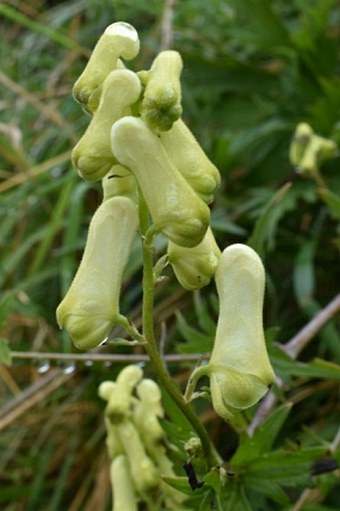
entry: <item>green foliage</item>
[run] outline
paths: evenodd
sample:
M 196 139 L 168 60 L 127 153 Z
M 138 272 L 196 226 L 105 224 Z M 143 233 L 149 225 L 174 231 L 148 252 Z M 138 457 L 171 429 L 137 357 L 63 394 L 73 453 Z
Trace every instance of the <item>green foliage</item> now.
M 174 447 L 171 453 L 178 478 L 167 482 L 189 494 L 188 509 L 247 511 L 301 509 L 308 511 L 337 511 L 339 499 L 338 471 L 314 476 L 310 471 L 314 463 L 332 457 L 340 463 L 338 435 L 340 360 L 338 321 L 334 316 L 293 361 L 277 343 L 285 344 L 339 292 L 340 202 L 339 154 L 321 166 L 322 185 L 297 174 L 289 161 L 289 145 L 298 122 L 308 122 L 315 132 L 340 144 L 340 88 L 338 42 L 339 8 L 335 0 L 209 1 L 188 0 L 173 3 L 172 46 L 183 56 L 183 108 L 186 121 L 221 173 L 222 183 L 212 211 L 212 225 L 221 249 L 233 242 L 248 243 L 260 253 L 267 271 L 267 295 L 265 317 L 271 361 L 284 386 L 273 388 L 276 404 L 250 437 L 246 430 L 256 414 L 256 408 L 243 413 L 236 422 L 221 423 L 201 398 L 193 405 L 225 461 L 224 467 L 206 469 L 199 458 L 193 460 L 197 478 L 205 483 L 203 487 L 192 491 L 182 467 L 187 457 L 184 445 L 193 432 L 186 418 L 164 391 L 165 429 Z M 101 363 L 79 364 L 71 380 L 63 380 L 63 387 L 45 387 L 40 401 L 19 405 L 15 398 L 42 378 L 37 360 L 22 363 L 10 351 L 38 351 L 69 354 L 72 350 L 68 337 L 59 331 L 53 314 L 70 283 L 81 256 L 89 220 L 102 198 L 98 186 L 81 182 L 69 163 L 70 152 L 89 121 L 71 97 L 71 89 L 100 33 L 111 22 L 122 19 L 136 26 L 145 47 L 132 66 L 147 70 L 164 39 L 162 20 L 165 1 L 153 0 L 99 2 L 76 0 L 60 2 L 6 2 L 0 7 L 2 35 L 1 53 L 0 200 L 0 344 L 1 424 L 0 507 L 7 511 L 28 509 L 110 510 L 108 463 L 105 456 L 104 433 L 96 390 L 99 383 L 117 371 Z M 212 350 L 218 307 L 213 283 L 194 295 L 180 290 L 169 268 L 164 271 L 167 280 L 156 288 L 155 323 L 166 355 L 170 350 L 183 357 Z M 141 255 L 136 245 L 126 272 L 122 308 L 139 327 L 141 312 Z M 174 379 L 183 386 L 194 363 L 180 360 L 168 365 Z M 293 508 L 307 489 L 313 488 L 316 501 Z M 102 352 L 126 353 L 126 348 L 105 346 Z M 164 249 L 164 239 L 157 239 L 156 254 Z M 17 412 L 11 416 L 6 400 Z M 118 328 L 113 334 L 119 339 L 123 332 Z M 154 377 L 148 363 L 145 369 Z

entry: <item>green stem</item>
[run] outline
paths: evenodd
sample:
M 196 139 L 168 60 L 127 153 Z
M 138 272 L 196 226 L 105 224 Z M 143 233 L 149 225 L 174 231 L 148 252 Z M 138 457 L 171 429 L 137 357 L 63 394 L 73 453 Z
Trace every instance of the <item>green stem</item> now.
M 209 368 L 206 364 L 206 366 L 201 366 L 196 368 L 192 373 L 188 381 L 186 389 L 184 396 L 184 400 L 187 402 L 190 402 L 194 391 L 196 386 L 199 379 L 203 376 L 209 375 Z
M 154 233 L 149 227 L 148 214 L 148 210 L 142 194 L 140 194 L 140 225 L 143 242 L 143 333 L 145 340 L 144 347 L 156 372 L 159 379 L 170 396 L 174 401 L 185 416 L 201 441 L 203 451 L 208 467 L 222 462 L 211 443 L 209 436 L 206 430 L 199 420 L 192 406 L 185 401 L 178 387 L 171 377 L 158 350 L 154 332 L 153 316 L 154 294 L 153 261 L 153 248 L 152 241 Z

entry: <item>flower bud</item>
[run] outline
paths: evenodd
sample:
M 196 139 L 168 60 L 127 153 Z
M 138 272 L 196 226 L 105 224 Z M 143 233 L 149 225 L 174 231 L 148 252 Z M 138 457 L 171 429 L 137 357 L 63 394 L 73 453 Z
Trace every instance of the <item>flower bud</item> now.
M 111 464 L 110 472 L 110 476 L 113 493 L 113 511 L 138 511 L 137 499 L 135 492 L 134 484 L 131 477 L 129 463 L 125 455 L 121 455 L 116 457 Z
M 83 72 L 76 82 L 73 88 L 73 94 L 76 100 L 83 104 L 85 110 L 90 113 L 94 113 L 98 106 L 101 93 L 100 90 L 102 84 L 110 72 L 120 67 L 125 67 L 119 60 L 119 56 L 129 60 L 133 59 L 139 53 L 139 42 L 138 35 L 134 27 L 127 23 L 123 22 L 117 22 L 108 26 L 98 41 Z
M 138 492 L 144 493 L 157 488 L 160 482 L 159 474 L 155 465 L 147 455 L 141 439 L 135 426 L 128 420 L 116 425 L 117 430 L 120 440 L 128 459 L 132 477 L 134 484 Z
M 160 134 L 161 140 L 166 150 L 176 167 L 185 178 L 198 195 L 208 204 L 213 201 L 216 190 L 220 184 L 220 175 L 218 170 L 215 166 L 209 159 L 189 129 L 180 118 L 173 125 L 171 129 Z
M 107 433 L 106 438 L 106 445 L 110 459 L 112 460 L 117 456 L 124 454 L 124 449 L 121 442 L 117 431 L 116 424 L 112 423 L 109 417 L 105 416 L 104 421 L 105 421 L 106 433 Z
M 109 401 L 112 393 L 113 392 L 116 385 L 115 382 L 109 381 L 104 381 L 99 385 L 98 389 L 98 393 L 99 397 L 106 401 Z
M 311 127 L 306 123 L 301 123 L 297 126 L 289 151 L 289 155 L 290 161 L 294 167 L 299 168 L 300 162 L 303 157 L 305 151 L 310 142 L 313 135 L 313 131 Z
M 128 167 L 134 175 L 141 189 L 152 217 L 155 231 L 161 232 L 177 245 L 190 247 L 195 246 L 202 241 L 210 221 L 210 212 L 208 206 L 199 198 L 176 168 L 166 153 L 160 140 L 145 124 L 142 119 L 133 117 L 123 117 L 112 126 L 111 139 L 112 152 L 121 164 Z
M 209 369 L 211 394 L 213 406 L 217 414 L 226 419 L 230 418 L 235 412 L 245 409 L 251 406 L 264 396 L 275 377 L 267 354 L 262 323 L 262 314 L 265 280 L 265 274 L 261 260 L 254 250 L 243 244 L 234 244 L 225 249 L 221 256 L 215 277 L 220 304 L 220 310 L 215 341 L 210 360 L 208 365 Z
M 133 402 L 132 393 L 136 385 L 143 378 L 143 371 L 139 366 L 133 365 L 128 365 L 119 374 L 115 382 L 103 382 L 98 388 L 99 396 L 106 400 L 108 403 L 105 410 L 105 414 L 110 420 L 112 424 L 118 423 L 130 417 L 132 410 L 132 406 Z
M 141 107 L 141 115 L 144 120 L 150 129 L 157 131 L 165 131 L 170 129 L 175 121 L 182 115 L 180 77 L 183 66 L 181 56 L 177 51 L 167 50 L 158 54 L 153 63 L 150 72 L 141 74 L 144 83 L 146 83 L 145 90 Z
M 99 345 L 107 336 L 114 323 L 114 319 L 119 312 L 119 296 L 123 271 L 129 256 L 131 245 L 137 230 L 138 216 L 135 204 L 129 199 L 125 197 L 114 197 L 101 204 L 95 213 L 90 224 L 87 240 L 82 260 L 69 290 L 57 309 L 57 320 L 60 327 L 66 329 L 72 337 L 77 348 L 87 350 Z
M 183 288 L 192 291 L 207 286 L 214 275 L 220 258 L 221 252 L 217 245 L 213 234 L 209 226 L 203 239 L 196 247 L 190 248 L 179 246 L 169 241 L 168 246 L 168 253 L 169 261 L 179 282 Z
M 337 146 L 335 142 L 315 134 L 310 126 L 305 123 L 300 123 L 297 127 L 291 144 L 289 154 L 291 163 L 296 167 L 297 171 L 302 174 L 314 177 L 318 174 L 320 164 L 323 160 L 335 157 L 337 150 Z
M 130 112 L 128 107 L 138 100 L 141 90 L 141 84 L 136 74 L 128 70 L 115 70 L 108 75 L 104 82 L 100 102 L 98 108 L 93 117 L 86 131 L 75 147 L 72 152 L 72 161 L 80 176 L 89 181 L 96 181 L 103 178 L 109 171 L 116 161 L 112 154 L 110 143 L 110 132 L 112 124 L 126 114 Z
M 139 384 L 136 389 L 139 400 L 136 400 L 133 411 L 133 421 L 137 428 L 147 449 L 149 446 L 159 442 L 164 436 L 164 432 L 159 422 L 159 418 L 164 416 L 164 412 L 161 403 L 161 394 L 160 389 L 156 382 L 150 379 L 143 379 Z

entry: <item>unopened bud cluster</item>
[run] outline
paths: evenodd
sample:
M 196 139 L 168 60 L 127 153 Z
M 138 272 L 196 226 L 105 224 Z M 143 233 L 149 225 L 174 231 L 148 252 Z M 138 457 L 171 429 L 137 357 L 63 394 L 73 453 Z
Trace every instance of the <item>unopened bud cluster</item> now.
M 115 381 L 105 381 L 98 387 L 99 396 L 107 402 L 105 410 L 105 421 L 107 436 L 106 442 L 111 463 L 111 478 L 113 493 L 113 511 L 137 511 L 139 502 L 147 502 L 151 499 L 159 503 L 159 509 L 163 505 L 170 511 L 183 510 L 184 495 L 163 482 L 162 476 L 175 477 L 171 462 L 167 456 L 165 444 L 165 434 L 161 426 L 160 421 L 164 414 L 161 402 L 161 393 L 157 384 L 152 380 L 144 378 L 142 369 L 134 364 L 124 368 L 119 374 Z
M 336 156 L 338 149 L 336 144 L 333 140 L 322 137 L 314 132 L 310 125 L 306 123 L 299 123 L 296 128 L 290 147 L 290 153 L 289 151 L 290 160 L 296 171 L 304 175 L 314 178 L 318 173 L 321 163 L 326 160 Z

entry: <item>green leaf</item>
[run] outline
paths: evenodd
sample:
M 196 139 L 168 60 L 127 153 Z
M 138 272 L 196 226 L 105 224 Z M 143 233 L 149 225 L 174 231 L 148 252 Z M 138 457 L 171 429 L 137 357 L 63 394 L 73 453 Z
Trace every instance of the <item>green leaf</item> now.
M 70 49 L 77 49 L 83 51 L 83 50 L 78 43 L 70 38 L 65 34 L 59 31 L 55 30 L 45 23 L 39 23 L 26 16 L 22 14 L 18 10 L 11 7 L 10 6 L 0 5 L 0 14 L 8 18 L 25 27 L 29 28 L 32 32 L 36 32 L 51 40 L 60 45 Z
M 291 187 L 291 183 L 287 183 L 276 192 L 272 197 L 264 208 L 256 223 L 252 234 L 247 243 L 262 257 L 264 256 L 266 243 L 272 236 L 277 223 L 281 216 L 281 211 L 279 206 L 285 196 Z
M 214 232 L 217 231 L 230 234 L 236 235 L 243 236 L 247 235 L 247 231 L 242 227 L 238 225 L 229 219 L 225 211 L 221 209 L 213 212 L 211 220 L 211 226 Z
M 183 315 L 178 311 L 176 311 L 177 324 L 179 331 L 184 338 L 187 342 L 187 344 L 179 345 L 177 350 L 181 353 L 190 353 L 194 352 L 203 353 L 211 350 L 213 342 L 213 337 L 202 333 L 198 330 L 190 326 L 187 322 Z
M 216 493 L 217 494 L 221 494 L 224 483 L 224 482 L 221 478 L 220 468 L 219 467 L 215 467 L 209 472 L 205 475 L 204 480 L 205 484 L 208 486 L 212 487 Z
M 163 480 L 172 487 L 181 492 L 187 495 L 193 496 L 193 492 L 196 496 L 198 496 L 202 497 L 207 491 L 204 487 L 193 490 L 190 486 L 188 482 L 188 478 L 186 477 L 162 477 Z
M 11 351 L 9 347 L 7 339 L 1 338 L 0 339 L 0 363 L 2 363 L 8 366 L 10 366 L 12 362 Z
M 214 506 L 215 499 L 216 501 L 214 491 L 210 488 L 209 488 L 202 497 L 198 497 L 200 502 L 195 505 L 195 504 L 196 499 L 192 499 L 191 498 L 187 505 L 194 505 L 196 510 L 201 511 L 211 511 L 213 504 Z
M 313 359 L 310 363 L 305 363 L 292 360 L 289 356 L 285 354 L 283 350 L 278 347 L 272 347 L 271 352 L 271 358 L 275 371 L 283 378 L 290 378 L 293 376 L 300 376 L 333 380 L 340 380 L 340 365 L 335 363 L 318 358 Z
M 228 505 L 227 509 L 234 511 L 252 511 L 252 508 L 246 494 L 244 486 L 239 484 L 233 484 L 230 498 L 228 501 Z
M 336 219 L 340 219 L 340 197 L 329 190 L 325 188 L 323 188 L 319 190 L 319 194 L 324 202 L 326 203 L 330 210 L 331 215 Z
M 15 293 L 13 292 L 8 292 L 4 294 L 3 295 L 0 300 L 0 329 L 2 329 L 7 319 L 10 310 L 11 310 L 13 303 L 15 299 Z
M 215 335 L 216 328 L 216 324 L 215 320 L 211 316 L 206 301 L 204 300 L 200 291 L 194 291 L 194 301 L 196 316 L 197 316 L 200 328 L 209 336 L 209 338 Z
M 241 437 L 241 444 L 230 462 L 233 469 L 237 472 L 240 467 L 245 466 L 249 463 L 249 461 L 258 457 L 262 454 L 270 450 L 279 432 L 291 409 L 292 404 L 285 404 L 278 408 L 270 415 L 266 419 L 255 431 L 252 437 L 250 437 L 245 434 Z
M 294 452 L 289 452 L 285 450 L 279 450 L 269 453 L 265 453 L 260 457 L 249 462 L 245 476 L 245 482 L 252 485 L 261 484 L 263 480 L 268 481 L 273 481 L 279 484 L 288 486 L 307 485 L 312 483 L 310 472 L 311 464 L 327 453 L 328 447 L 314 447 Z
M 266 497 L 284 506 L 289 506 L 289 499 L 287 495 L 284 491 L 279 484 L 273 481 L 268 481 L 263 478 L 260 485 L 257 481 L 253 482 L 252 480 L 246 480 L 246 487 L 253 491 Z

